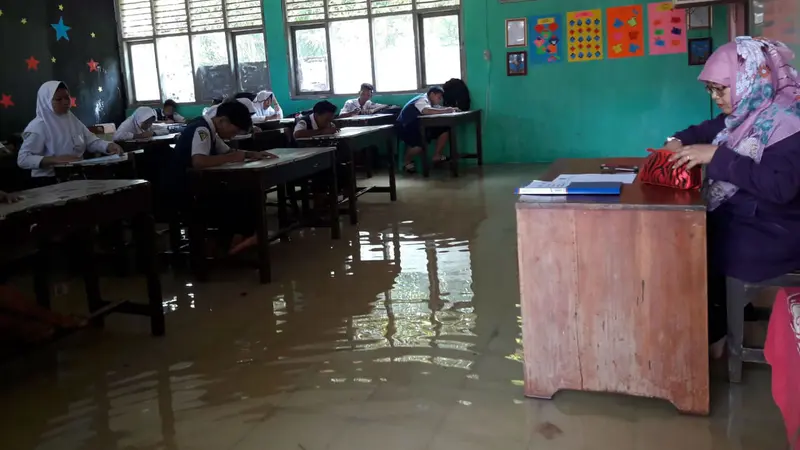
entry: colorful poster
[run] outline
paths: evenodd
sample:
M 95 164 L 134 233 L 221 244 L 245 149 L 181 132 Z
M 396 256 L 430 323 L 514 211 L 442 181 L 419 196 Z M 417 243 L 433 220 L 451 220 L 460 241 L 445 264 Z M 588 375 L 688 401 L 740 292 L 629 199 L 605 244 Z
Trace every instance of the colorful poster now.
M 566 51 L 569 62 L 593 61 L 603 59 L 603 53 L 604 49 L 603 36 L 602 11 L 599 9 L 593 10 L 568 12 L 566 20 L 567 26 L 567 36 Z
M 606 9 L 606 30 L 608 42 L 608 58 L 612 59 L 644 56 L 644 17 L 642 5 L 631 5 L 629 6 L 614 7 Z
M 563 29 L 563 15 L 559 14 L 529 17 L 528 20 L 530 45 L 529 65 L 545 64 L 552 63 L 561 62 L 564 56 Z
M 648 4 L 648 18 L 649 30 L 648 35 L 649 51 L 651 55 L 659 55 L 681 53 L 687 53 L 686 18 L 686 9 L 675 9 L 671 1 Z

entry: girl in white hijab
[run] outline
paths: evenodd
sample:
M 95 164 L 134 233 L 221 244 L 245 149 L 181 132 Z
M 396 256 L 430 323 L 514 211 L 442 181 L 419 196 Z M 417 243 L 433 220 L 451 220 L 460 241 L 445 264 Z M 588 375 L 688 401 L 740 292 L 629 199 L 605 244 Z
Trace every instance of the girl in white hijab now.
M 273 92 L 264 90 L 259 92 L 253 102 L 255 107 L 255 117 L 259 118 L 263 118 L 263 120 L 274 120 L 283 118 L 283 112 Z
M 154 109 L 149 107 L 139 107 L 134 111 L 133 115 L 129 117 L 121 124 L 114 134 L 113 141 L 119 141 L 137 139 L 144 139 L 152 137 L 155 133 L 150 129 L 156 118 L 156 113 Z
M 48 81 L 39 88 L 37 97 L 36 118 L 28 124 L 23 133 L 23 142 L 18 154 L 17 162 L 20 168 L 31 170 L 31 176 L 46 181 L 42 177 L 54 177 L 52 166 L 81 160 L 86 151 L 104 154 L 120 154 L 124 151 L 119 145 L 101 140 L 91 133 L 79 119 L 70 112 L 71 101 L 67 86 L 61 81 Z

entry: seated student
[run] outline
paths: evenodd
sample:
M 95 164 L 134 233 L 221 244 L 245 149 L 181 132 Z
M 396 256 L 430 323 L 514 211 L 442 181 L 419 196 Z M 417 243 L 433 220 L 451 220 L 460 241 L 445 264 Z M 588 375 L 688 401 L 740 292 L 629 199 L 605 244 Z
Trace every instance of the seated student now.
M 336 110 L 336 106 L 328 101 L 320 101 L 314 105 L 312 114 L 302 116 L 297 118 L 294 130 L 294 138 L 300 138 L 313 137 L 313 136 L 333 134 L 338 131 L 333 121 Z
M 156 109 L 157 117 L 157 121 L 161 122 L 170 123 L 185 123 L 185 118 L 176 112 L 177 103 L 171 99 L 167 99 L 164 103 L 162 108 Z
M 213 98 L 212 101 L 211 106 L 205 107 L 202 111 L 202 115 L 206 115 L 211 108 L 222 103 L 225 100 L 222 98 Z
M 70 111 L 70 95 L 66 85 L 59 81 L 48 81 L 42 85 L 38 91 L 36 114 L 36 118 L 28 124 L 23 133 L 23 141 L 17 157 L 18 166 L 23 169 L 29 169 L 36 184 L 40 186 L 56 183 L 52 166 L 81 160 L 86 151 L 104 154 L 122 154 L 123 150 L 118 144 L 101 140 L 87 129 Z
M 255 116 L 264 120 L 275 120 L 284 118 L 283 112 L 273 92 L 269 91 L 260 91 L 256 96 L 253 102 L 256 109 L 256 113 Z
M 250 92 L 239 92 L 234 95 L 234 99 L 245 98 L 251 101 L 252 102 L 254 102 L 256 98 L 256 94 L 254 94 Z
M 374 103 L 371 101 L 374 91 L 374 87 L 368 83 L 363 83 L 361 86 L 358 98 L 346 101 L 338 117 L 343 118 L 359 115 L 367 115 L 374 114 L 390 106 L 382 104 Z
M 156 119 L 156 113 L 154 109 L 149 107 L 140 107 L 135 110 L 133 114 L 120 124 L 113 136 L 113 141 L 120 141 L 136 139 L 144 139 L 152 137 L 154 133 L 151 128 Z
M 262 159 L 268 156 L 262 153 L 245 151 L 233 151 L 225 144 L 224 140 L 249 131 L 253 127 L 250 113 L 245 105 L 236 101 L 228 101 L 217 106 L 212 117 L 205 115 L 192 120 L 182 132 L 176 144 L 168 173 L 172 189 L 168 194 L 176 208 L 185 208 L 188 201 L 187 168 L 200 169 L 214 167 L 232 162 L 240 162 L 246 159 Z M 253 192 L 239 195 L 204 196 L 202 206 L 207 216 L 222 219 L 221 227 L 233 236 L 230 253 L 236 253 L 258 243 L 254 233 L 255 221 Z
M 235 99 L 238 102 L 246 106 L 252 118 L 256 112 L 255 107 L 252 102 L 245 97 L 240 97 Z M 214 105 L 203 114 L 212 118 L 216 115 L 217 111 L 219 105 Z M 247 133 L 258 133 L 262 132 L 262 130 L 254 125 Z
M 412 159 L 422 152 L 422 146 L 432 139 L 437 139 L 433 159 L 435 163 L 447 161 L 447 157 L 442 154 L 443 150 L 449 139 L 449 133 L 447 128 L 427 128 L 427 136 L 420 136 L 419 127 L 419 116 L 451 113 L 457 111 L 459 108 L 442 107 L 444 90 L 437 86 L 430 87 L 427 93 L 413 98 L 403 107 L 397 119 L 399 126 L 398 135 L 407 146 L 405 157 L 404 168 L 407 173 L 414 173 L 416 169 Z

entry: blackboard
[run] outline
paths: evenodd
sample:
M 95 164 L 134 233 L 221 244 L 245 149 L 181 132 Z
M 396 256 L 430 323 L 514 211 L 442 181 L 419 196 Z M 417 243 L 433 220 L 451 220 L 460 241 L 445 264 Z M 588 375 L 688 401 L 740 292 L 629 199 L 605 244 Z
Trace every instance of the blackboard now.
M 240 63 L 239 66 L 240 90 L 247 92 L 258 92 L 262 90 L 266 90 L 268 85 L 268 71 L 266 62 L 252 62 L 250 63 Z
M 210 101 L 215 98 L 223 98 L 235 91 L 234 86 L 234 78 L 229 65 L 219 65 L 215 66 L 199 66 L 195 74 L 195 83 L 198 95 L 197 101 L 204 102 Z

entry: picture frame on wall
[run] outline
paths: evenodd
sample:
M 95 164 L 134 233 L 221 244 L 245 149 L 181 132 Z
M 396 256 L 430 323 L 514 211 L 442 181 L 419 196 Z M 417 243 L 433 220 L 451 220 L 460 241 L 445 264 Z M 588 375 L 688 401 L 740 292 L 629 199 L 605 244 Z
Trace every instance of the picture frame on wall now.
M 690 66 L 703 65 L 707 62 L 713 51 L 713 44 L 711 36 L 704 38 L 696 38 L 688 40 L 688 62 Z
M 692 30 L 705 29 L 711 29 L 713 24 L 712 6 L 704 6 L 702 7 L 694 7 L 686 9 L 688 29 Z
M 527 47 L 527 18 L 513 18 L 505 20 L 506 28 L 506 47 L 512 48 L 515 47 Z
M 528 64 L 527 51 L 519 51 L 517 52 L 508 52 L 506 60 L 507 68 L 507 76 L 525 76 L 528 72 Z

